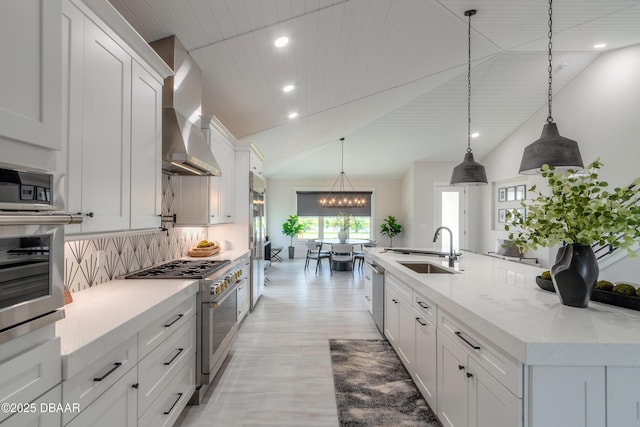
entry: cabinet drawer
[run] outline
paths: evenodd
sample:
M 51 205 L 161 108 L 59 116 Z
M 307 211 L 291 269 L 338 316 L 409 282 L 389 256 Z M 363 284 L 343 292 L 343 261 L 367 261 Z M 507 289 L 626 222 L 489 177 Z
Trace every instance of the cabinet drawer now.
M 181 327 L 196 311 L 195 305 L 197 304 L 193 296 L 176 305 L 173 309 L 169 310 L 163 315 L 158 318 L 138 334 L 138 353 L 140 360 L 152 350 L 156 347 L 170 335 Z
M 412 305 L 421 316 L 430 321 L 433 325 L 437 325 L 437 311 L 436 304 L 413 290 L 413 298 Z
M 61 379 L 60 339 L 56 337 L 0 362 L 0 402 L 7 403 L 20 403 L 31 402 L 44 393 L 60 383 Z M 2 411 L 0 415 L 0 421 L 6 419 L 12 413 Z
M 128 372 L 110 387 L 106 391 L 102 396 L 86 408 L 81 405 L 81 413 L 77 416 L 68 424 L 64 423 L 67 427 L 132 427 L 136 426 L 136 390 L 134 387 L 136 383 L 136 370 L 134 369 Z
M 79 404 L 82 410 L 87 407 L 129 371 L 137 362 L 137 339 L 134 335 L 117 348 L 109 352 L 86 368 L 62 383 L 62 394 L 63 404 Z M 63 424 L 67 423 L 78 414 L 73 412 L 64 412 L 63 417 Z
M 180 368 L 187 362 L 192 363 L 195 352 L 196 328 L 196 316 L 191 316 L 181 328 L 171 335 L 154 350 L 138 363 L 139 380 L 138 403 L 138 415 L 141 416 L 155 399 L 161 394 L 166 385 Z
M 61 396 L 61 386 L 58 385 L 35 401 L 31 407 L 34 411 L 17 413 L 2 423 L 3 427 L 45 426 L 60 426 L 60 412 L 53 410 L 49 410 L 41 411 L 42 405 L 47 408 L 52 404 L 56 405 L 60 402 Z
M 195 389 L 195 355 L 191 355 L 178 373 L 170 381 L 162 393 L 151 405 L 144 415 L 139 419 L 138 426 L 143 427 L 148 426 L 152 427 L 167 426 L 172 426 L 188 402 Z
M 389 287 L 393 289 L 394 293 L 399 297 L 404 300 L 411 305 L 412 297 L 412 291 L 409 287 L 393 276 L 387 273 L 385 276 L 385 288 Z
M 494 345 L 490 343 L 460 321 L 442 310 L 438 310 L 437 314 L 438 318 L 437 328 L 454 342 L 459 345 L 481 366 L 518 397 L 523 397 L 523 379 L 522 364 L 514 360 L 503 353 Z

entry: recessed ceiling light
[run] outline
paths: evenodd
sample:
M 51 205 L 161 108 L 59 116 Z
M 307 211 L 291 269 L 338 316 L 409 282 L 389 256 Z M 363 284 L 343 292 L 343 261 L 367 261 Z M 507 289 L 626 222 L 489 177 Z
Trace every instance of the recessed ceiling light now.
M 471 134 L 472 139 L 473 138 L 475 138 L 479 137 L 480 134 L 477 132 L 475 132 Z
M 605 43 L 597 43 L 599 44 L 595 44 L 594 43 L 593 48 L 598 49 L 600 49 L 605 47 L 608 45 Z
M 290 92 L 294 90 L 295 88 L 295 86 L 291 84 L 284 86 L 282 90 L 284 91 L 282 92 Z
M 286 37 L 282 36 L 284 37 L 279 37 L 279 38 L 275 40 L 274 45 L 277 47 L 282 47 L 288 44 L 289 40 L 288 37 Z
M 293 112 L 288 115 L 289 119 L 293 119 L 297 117 L 298 115 L 298 113 L 297 112 Z

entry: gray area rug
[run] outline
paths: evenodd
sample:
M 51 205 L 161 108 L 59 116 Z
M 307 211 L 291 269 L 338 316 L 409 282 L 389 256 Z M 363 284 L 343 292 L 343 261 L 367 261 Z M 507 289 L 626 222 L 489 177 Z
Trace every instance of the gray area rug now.
M 330 348 L 339 420 L 341 426 L 420 426 L 435 427 L 439 424 L 391 346 L 386 340 L 342 340 L 330 339 Z

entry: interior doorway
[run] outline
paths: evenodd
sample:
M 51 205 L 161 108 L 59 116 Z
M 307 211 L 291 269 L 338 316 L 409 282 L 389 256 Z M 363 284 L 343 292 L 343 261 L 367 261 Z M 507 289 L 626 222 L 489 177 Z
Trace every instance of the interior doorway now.
M 452 186 L 441 184 L 435 184 L 435 200 L 434 230 L 441 225 L 447 227 L 452 230 L 453 238 L 453 247 L 456 252 L 467 245 L 466 236 L 466 190 L 462 187 Z M 449 251 L 450 240 L 446 232 L 438 240 L 435 245 L 443 251 Z

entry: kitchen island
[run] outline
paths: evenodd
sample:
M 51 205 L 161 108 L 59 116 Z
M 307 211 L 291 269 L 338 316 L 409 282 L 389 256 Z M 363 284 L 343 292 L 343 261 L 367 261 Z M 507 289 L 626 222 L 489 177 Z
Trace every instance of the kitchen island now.
M 585 309 L 563 306 L 555 294 L 539 289 L 534 278 L 542 272 L 542 268 L 467 252 L 450 268 L 446 259 L 435 256 L 397 254 L 380 248 L 370 248 L 367 255 L 385 270 L 385 334 L 444 425 L 585 426 L 640 426 L 640 312 L 592 302 Z M 427 269 L 419 264 L 436 265 L 430 274 L 413 271 Z

